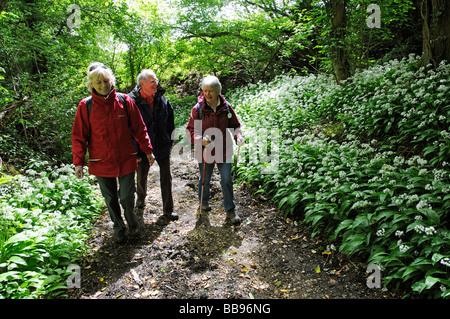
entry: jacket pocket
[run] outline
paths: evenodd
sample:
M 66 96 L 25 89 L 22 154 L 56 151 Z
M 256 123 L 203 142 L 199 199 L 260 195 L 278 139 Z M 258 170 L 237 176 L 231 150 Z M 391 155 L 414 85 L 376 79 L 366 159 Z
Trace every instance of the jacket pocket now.
M 89 153 L 89 157 L 88 161 L 91 162 L 96 162 L 104 160 L 109 157 L 108 156 L 107 153 L 101 151 L 99 152 L 93 151 L 95 152 L 90 151 Z

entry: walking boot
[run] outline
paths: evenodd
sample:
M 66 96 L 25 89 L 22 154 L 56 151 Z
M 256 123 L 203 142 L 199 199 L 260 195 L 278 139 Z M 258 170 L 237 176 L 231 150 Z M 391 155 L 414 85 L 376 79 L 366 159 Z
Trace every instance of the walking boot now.
M 145 204 L 145 198 L 139 197 L 138 197 L 136 201 L 136 205 L 135 203 L 136 209 L 137 207 L 139 209 L 144 208 Z
M 177 213 L 173 211 L 171 212 L 165 212 L 164 215 L 170 220 L 175 221 L 173 220 L 178 220 L 179 217 Z
M 134 240 L 138 239 L 140 234 L 139 228 L 140 227 L 136 226 L 129 229 L 130 238 Z
M 206 212 L 211 211 L 211 207 L 208 202 L 203 202 L 199 205 L 201 205 L 198 209 L 199 213 L 201 210 L 202 212 Z
M 234 208 L 228 211 L 227 212 L 227 219 L 229 219 L 231 221 L 232 225 L 239 225 L 241 223 L 241 219 L 235 211 L 235 209 Z
M 120 244 L 124 243 L 126 238 L 125 234 L 125 230 L 121 230 L 117 232 L 114 232 L 113 237 L 114 242 L 118 244 Z

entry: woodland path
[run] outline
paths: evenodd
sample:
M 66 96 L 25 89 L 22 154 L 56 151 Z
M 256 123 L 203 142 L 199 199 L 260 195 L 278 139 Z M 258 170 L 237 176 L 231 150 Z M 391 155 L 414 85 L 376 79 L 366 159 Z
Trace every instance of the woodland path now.
M 366 284 L 367 266 L 357 261 L 348 259 L 336 251 L 326 254 L 327 243 L 317 238 L 311 239 L 310 233 L 302 223 L 287 219 L 270 202 L 261 197 L 253 196 L 249 190 L 240 185 L 235 188 L 235 202 L 243 223 L 236 227 L 225 225 L 225 215 L 217 168 L 214 172 L 211 188 L 211 202 L 212 210 L 209 214 L 209 222 L 196 226 L 198 166 L 194 160 L 188 161 L 184 155 L 172 154 L 173 192 L 176 210 L 180 217 L 178 221 L 168 222 L 161 218 L 162 208 L 159 184 L 159 174 L 157 162 L 150 170 L 148 195 L 145 208 L 137 211 L 142 223 L 141 239 L 133 242 L 129 241 L 121 245 L 115 244 L 111 237 L 112 226 L 108 214 L 104 213 L 94 227 L 90 242 L 91 252 L 83 259 L 81 288 L 74 290 L 69 298 L 96 299 L 150 298 L 155 299 L 195 299 L 204 298 L 225 299 L 229 298 L 244 299 L 388 299 L 399 298 L 395 294 L 381 289 L 369 289 Z

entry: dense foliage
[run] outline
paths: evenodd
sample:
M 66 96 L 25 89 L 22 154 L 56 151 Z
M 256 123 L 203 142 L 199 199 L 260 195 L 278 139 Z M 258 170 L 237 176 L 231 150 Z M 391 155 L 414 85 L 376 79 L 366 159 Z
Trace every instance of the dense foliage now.
M 128 93 L 135 85 L 138 72 L 144 68 L 153 68 L 162 82 L 172 89 L 171 84 L 183 82 L 192 74 L 215 74 L 221 77 L 226 89 L 261 80 L 266 81 L 286 72 L 297 74 L 332 72 L 332 48 L 345 46 L 350 72 L 366 67 L 387 53 L 398 56 L 421 51 L 421 41 L 416 36 L 422 26 L 415 1 L 388 0 L 382 5 L 382 28 L 369 28 L 365 20 L 369 15 L 365 2 L 361 0 L 347 1 L 346 40 L 335 38 L 331 25 L 335 0 L 282 1 L 262 0 L 185 0 L 181 1 L 143 0 L 114 1 L 84 0 L 75 2 L 68 0 L 55 2 L 48 0 L 8 0 L 0 16 L 0 131 L 2 138 L 0 150 L 6 162 L 19 165 L 28 152 L 20 149 L 28 148 L 42 153 L 43 157 L 53 162 L 70 162 L 70 130 L 77 104 L 88 93 L 84 86 L 85 71 L 90 62 L 99 60 L 110 66 L 116 75 L 118 90 Z
M 8 180 L 0 180 L 0 298 L 30 298 L 53 297 L 60 295 L 67 289 L 66 279 L 70 276 L 69 266 L 77 263 L 87 248 L 86 240 L 93 222 L 99 215 L 102 206 L 98 195 L 90 183 L 91 179 L 77 179 L 74 174 L 74 169 L 72 165 L 54 167 L 45 162 L 36 162 L 31 164 L 26 171 L 26 175 L 16 175 Z
M 366 0 L 92 0 L 64 1 L 0 0 L 0 153 L 3 163 L 0 179 L 0 296 L 12 298 L 48 296 L 64 287 L 65 269 L 82 251 L 86 230 L 98 211 L 98 202 L 92 195 L 94 190 L 87 181 L 75 180 L 70 172 L 72 123 L 79 101 L 89 93 L 84 85 L 87 65 L 93 61 L 101 61 L 112 69 L 116 77 L 118 91 L 127 93 L 135 86 L 137 74 L 144 68 L 155 69 L 175 110 L 176 127 L 184 129 L 198 92 L 199 80 L 205 74 L 215 74 L 220 78 L 227 96 L 237 108 L 249 142 L 241 153 L 247 159 L 239 165 L 241 180 L 255 185 L 272 197 L 287 214 L 299 214 L 310 224 L 315 235 L 322 234 L 339 243 L 341 251 L 364 258 L 383 267 L 384 283 L 409 288 L 414 292 L 441 297 L 449 296 L 449 154 L 449 72 L 450 46 L 449 2 L 445 0 L 395 0 L 373 1 L 380 9 L 378 17 Z
M 280 77 L 268 85 L 261 84 L 236 91 L 232 97 L 243 120 L 248 140 L 257 143 L 249 143 L 245 161 L 241 161 L 239 170 L 241 179 L 258 187 L 258 191 L 274 199 L 285 213 L 301 216 L 313 229 L 313 235 L 321 234 L 338 243 L 340 251 L 365 258 L 368 264 L 376 264 L 381 267 L 385 284 L 436 297 L 448 297 L 450 293 L 450 233 L 449 229 L 450 195 L 450 93 L 450 65 L 442 63 L 436 71 L 417 67 L 418 58 L 412 56 L 401 61 L 394 60 L 358 73 L 343 86 L 337 86 L 330 76 Z M 261 140 L 261 131 L 278 129 L 277 145 Z M 272 157 L 260 156 L 255 161 L 255 152 Z M 276 168 L 267 174 L 267 166 Z M 268 144 L 269 150 L 262 150 Z

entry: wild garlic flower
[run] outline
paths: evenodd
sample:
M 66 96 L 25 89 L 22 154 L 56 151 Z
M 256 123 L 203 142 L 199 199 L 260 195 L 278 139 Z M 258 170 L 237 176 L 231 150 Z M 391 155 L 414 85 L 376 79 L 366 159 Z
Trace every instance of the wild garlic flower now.
M 443 257 L 440 261 L 441 264 L 447 267 L 450 267 L 450 258 L 446 257 L 444 259 Z
M 398 230 L 395 232 L 395 236 L 400 237 L 402 237 L 404 233 L 403 231 Z
M 405 253 L 411 248 L 409 246 L 405 244 L 401 244 L 399 247 L 400 252 Z
M 427 235 L 432 235 L 437 234 L 437 232 L 433 226 L 426 227 L 422 225 L 416 225 L 414 228 L 414 230 L 418 233 L 425 233 Z
M 385 228 L 383 228 L 379 230 L 376 232 L 376 234 L 378 237 L 383 237 L 385 234 Z

